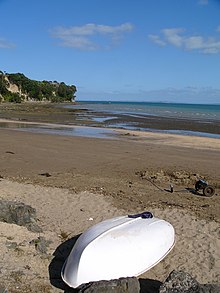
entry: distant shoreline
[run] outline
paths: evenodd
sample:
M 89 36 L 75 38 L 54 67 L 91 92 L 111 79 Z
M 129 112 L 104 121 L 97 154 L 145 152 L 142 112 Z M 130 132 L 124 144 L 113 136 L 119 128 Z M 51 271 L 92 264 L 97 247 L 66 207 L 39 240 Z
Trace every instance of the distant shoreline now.
M 175 102 L 157 101 L 142 101 L 126 100 L 128 101 L 120 100 L 115 101 L 113 100 L 105 100 L 107 101 L 101 100 L 76 100 L 75 103 L 98 103 L 96 102 L 105 103 L 126 103 L 143 104 L 147 103 L 152 104 L 165 104 L 182 105 L 194 105 L 199 106 L 197 105 L 206 106 L 208 105 L 213 106 L 220 106 L 220 103 L 189 103 Z

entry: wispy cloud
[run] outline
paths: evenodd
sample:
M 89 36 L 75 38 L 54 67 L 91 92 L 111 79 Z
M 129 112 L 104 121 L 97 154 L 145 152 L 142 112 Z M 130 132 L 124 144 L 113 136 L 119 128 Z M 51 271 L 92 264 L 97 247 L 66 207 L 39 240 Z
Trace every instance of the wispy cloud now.
M 5 39 L 0 37 L 0 49 L 9 49 L 14 47 L 16 46 L 12 43 L 6 40 Z
M 207 0 L 198 0 L 198 4 L 201 5 L 208 5 L 209 1 Z
M 215 54 L 220 53 L 220 37 L 218 38 L 214 37 L 210 37 L 206 38 L 200 35 L 194 35 L 190 36 L 185 34 L 185 29 L 181 28 L 172 28 L 168 29 L 162 29 L 160 35 L 148 35 L 149 39 L 158 45 L 163 46 L 167 45 L 169 44 L 182 49 L 190 51 L 197 51 L 201 53 L 208 54 Z M 220 25 L 217 29 L 218 32 L 220 32 Z
M 150 40 L 157 44 L 158 45 L 162 47 L 166 45 L 166 44 L 167 43 L 162 40 L 161 39 L 158 35 L 149 34 L 148 36 Z
M 85 50 L 90 51 L 94 50 L 110 48 L 113 44 L 117 44 L 123 37 L 127 33 L 133 31 L 133 25 L 129 23 L 125 23 L 118 26 L 99 25 L 91 23 L 92 24 L 87 24 L 82 26 L 62 27 L 58 27 L 51 30 L 51 36 L 60 40 L 60 45 L 67 47 L 71 47 L 76 48 L 80 50 Z

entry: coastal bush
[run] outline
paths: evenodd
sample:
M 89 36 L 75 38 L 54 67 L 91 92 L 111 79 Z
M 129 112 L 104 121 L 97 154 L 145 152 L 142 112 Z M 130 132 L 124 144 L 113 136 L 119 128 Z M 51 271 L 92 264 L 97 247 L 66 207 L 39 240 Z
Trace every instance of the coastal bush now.
M 27 78 L 24 74 L 20 73 L 11 74 L 0 72 L 0 95 L 3 100 L 10 102 L 14 102 L 18 103 L 25 99 L 28 100 L 44 101 L 43 100 L 54 102 L 64 102 L 68 101 L 69 102 L 74 101 L 75 97 L 76 89 L 76 85 L 67 85 L 63 82 L 60 83 L 56 81 L 52 82 L 53 81 L 38 81 Z M 18 90 L 17 92 L 10 90 L 10 84 L 17 86 Z
M 17 93 L 13 93 L 9 92 L 4 96 L 6 97 L 4 97 L 6 101 L 11 102 L 17 103 L 21 103 L 22 99 L 20 95 Z

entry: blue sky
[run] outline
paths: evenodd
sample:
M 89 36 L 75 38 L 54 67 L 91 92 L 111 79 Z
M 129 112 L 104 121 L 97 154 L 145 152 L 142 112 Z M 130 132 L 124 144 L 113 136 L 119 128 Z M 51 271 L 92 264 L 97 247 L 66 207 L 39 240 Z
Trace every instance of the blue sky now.
M 183 102 L 198 103 L 220 103 L 220 1 L 214 0 L 61 0 L 0 0 L 0 69 L 9 73 L 19 72 L 24 73 L 27 77 L 38 80 L 55 80 L 76 85 L 77 89 L 77 100 L 115 100 Z

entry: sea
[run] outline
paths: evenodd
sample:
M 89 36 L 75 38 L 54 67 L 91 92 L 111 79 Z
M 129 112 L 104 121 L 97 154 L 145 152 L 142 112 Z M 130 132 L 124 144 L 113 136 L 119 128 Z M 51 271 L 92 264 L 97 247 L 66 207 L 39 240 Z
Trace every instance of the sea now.
M 122 128 L 132 130 L 172 133 L 184 135 L 191 135 L 209 137 L 220 138 L 220 104 L 195 104 L 175 103 L 153 102 L 136 102 L 102 101 L 80 101 L 72 106 L 67 106 L 77 109 L 86 109 L 92 113 L 91 117 L 94 121 L 104 123 L 105 127 Z M 153 123 L 153 122 L 161 120 L 161 123 Z M 165 125 L 168 125 L 167 130 Z
M 127 114 L 131 116 L 135 115 L 142 117 L 142 115 L 156 116 L 160 117 L 179 118 L 194 120 L 205 121 L 213 121 L 217 120 L 220 121 L 220 104 L 187 104 L 181 103 L 143 102 L 133 102 L 99 101 L 79 101 L 78 104 L 72 107 L 80 109 L 86 108 L 93 111 L 98 112 L 105 112 L 111 114 L 120 114 L 125 115 Z

